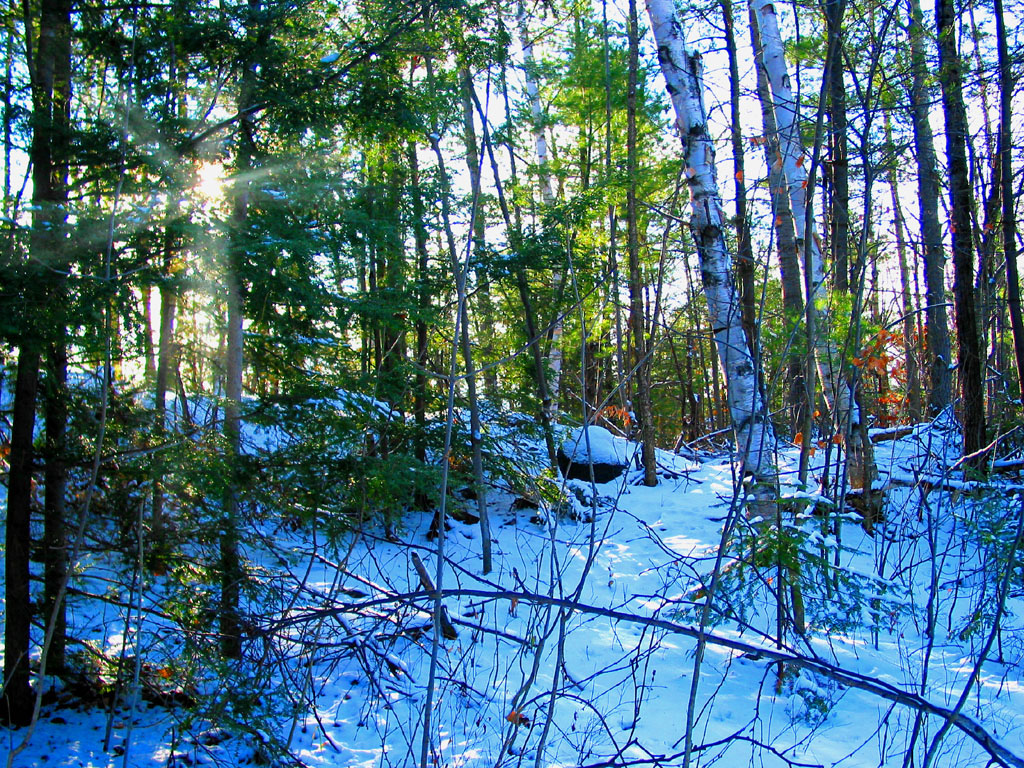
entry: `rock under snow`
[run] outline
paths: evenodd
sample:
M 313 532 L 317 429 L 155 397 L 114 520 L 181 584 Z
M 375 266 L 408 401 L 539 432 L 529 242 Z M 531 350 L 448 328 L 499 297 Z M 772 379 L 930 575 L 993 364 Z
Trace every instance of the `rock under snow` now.
M 604 483 L 619 477 L 628 465 L 627 443 L 613 435 L 607 429 L 596 426 L 573 429 L 559 448 L 558 455 L 559 468 L 565 478 L 589 481 L 591 477 L 590 465 L 593 464 L 593 477 L 596 483 Z

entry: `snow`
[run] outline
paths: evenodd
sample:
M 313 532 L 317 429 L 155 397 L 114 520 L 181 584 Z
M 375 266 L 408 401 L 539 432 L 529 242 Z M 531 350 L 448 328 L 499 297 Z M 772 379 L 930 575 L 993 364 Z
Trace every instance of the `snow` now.
M 585 463 L 589 462 L 620 466 L 628 464 L 633 454 L 632 447 L 624 440 L 616 437 L 608 430 L 602 427 L 591 425 L 570 430 L 562 445 L 563 451 L 568 458 L 575 463 Z
M 418 765 L 435 641 L 429 764 L 459 766 L 681 765 L 686 708 L 696 670 L 695 765 L 902 766 L 916 712 L 828 676 L 833 667 L 868 683 L 919 694 L 937 706 L 955 706 L 989 630 L 979 616 L 993 601 L 992 542 L 977 533 L 1019 505 L 1010 493 L 970 494 L 891 486 L 887 520 L 873 538 L 852 521 L 827 531 L 822 519 L 808 515 L 785 522 L 808 556 L 840 557 L 831 582 L 814 581 L 806 565 L 808 636 L 775 644 L 774 567 L 755 578 L 744 561 L 767 529 L 739 514 L 715 605 L 737 610 L 730 618 L 713 612 L 703 662 L 695 668 L 696 634 L 722 531 L 734 508 L 735 468 L 726 457 L 700 462 L 659 451 L 660 484 L 652 489 L 635 483 L 635 472 L 607 485 L 563 484 L 564 503 L 524 512 L 513 508 L 514 495 L 494 488 L 490 494 L 495 571 L 480 574 L 480 529 L 453 520 L 444 537 L 443 602 L 459 632 L 454 640 L 433 637 L 431 595 L 421 590 L 410 556 L 417 551 L 432 576 L 437 564 L 428 511 L 407 514 L 396 542 L 371 528 L 330 543 L 318 528 L 288 529 L 258 520 L 243 546 L 259 590 L 250 597 L 254 622 L 244 662 L 215 673 L 189 665 L 208 638 L 214 594 L 181 573 L 146 577 L 141 605 L 155 609 L 189 593 L 196 624 L 151 610 L 127 614 L 126 565 L 94 556 L 82 567 L 75 588 L 107 599 L 73 598 L 70 616 L 76 633 L 109 655 L 145 649 L 144 678 L 194 696 L 196 707 L 138 704 L 57 706 L 50 702 L 13 766 L 154 766 L 276 764 L 320 768 Z M 1024 687 L 1022 676 L 1024 595 L 1016 582 L 998 642 L 963 712 L 1017 756 L 1024 756 Z M 879 467 L 910 479 L 956 459 L 955 434 L 924 426 L 905 437 L 876 444 Z M 598 427 L 567 431 L 564 447 L 597 462 L 627 462 L 636 447 Z M 988 756 L 958 729 L 950 730 L 936 755 L 935 767 L 986 765 Z M 810 490 L 795 487 L 795 453 L 781 455 L 784 499 L 819 499 L 823 465 L 813 466 Z M 928 638 L 924 622 L 933 577 L 936 584 L 936 636 Z M 942 722 L 931 716 L 916 744 L 917 764 Z M 510 457 L 524 449 L 512 430 L 495 429 Z M 552 476 L 536 472 L 537 499 L 551 499 Z M 27 730 L 5 733 L 0 750 L 18 748 Z M 381 403 L 351 399 L 328 407 L 384 408 Z M 252 442 L 268 447 L 274 435 L 253 431 Z M 795 657 L 780 669 L 772 653 Z M 110 750 L 102 747 L 109 724 Z

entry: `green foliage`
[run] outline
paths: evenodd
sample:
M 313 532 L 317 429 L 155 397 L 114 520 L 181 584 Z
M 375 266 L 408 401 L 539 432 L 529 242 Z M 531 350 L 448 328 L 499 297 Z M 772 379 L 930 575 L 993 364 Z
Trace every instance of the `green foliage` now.
M 985 493 L 980 496 L 962 498 L 962 519 L 967 539 L 979 554 L 976 572 L 958 575 L 955 587 L 959 593 L 961 583 L 975 584 L 970 608 L 951 628 L 951 632 L 962 642 L 973 640 L 983 641 L 993 627 L 1001 578 L 1011 566 L 1010 589 L 1017 589 L 1024 584 L 1024 569 L 1020 550 L 1013 550 L 1020 519 L 1020 499 Z
M 907 608 L 906 600 L 893 583 L 835 565 L 834 560 L 838 545 L 834 536 L 822 532 L 822 522 L 813 516 L 797 513 L 795 520 L 785 519 L 780 526 L 774 521 L 757 519 L 739 528 L 728 547 L 736 563 L 726 570 L 716 603 L 718 622 L 737 620 L 744 623 L 753 618 L 751 612 L 782 599 L 791 621 L 793 587 L 801 597 L 808 627 L 827 633 L 855 634 L 859 631 L 887 632 L 896 626 L 896 620 Z M 846 524 L 859 524 L 855 515 L 847 515 L 842 518 Z M 834 522 L 838 517 L 833 513 L 830 519 Z M 782 595 L 778 594 L 781 577 Z

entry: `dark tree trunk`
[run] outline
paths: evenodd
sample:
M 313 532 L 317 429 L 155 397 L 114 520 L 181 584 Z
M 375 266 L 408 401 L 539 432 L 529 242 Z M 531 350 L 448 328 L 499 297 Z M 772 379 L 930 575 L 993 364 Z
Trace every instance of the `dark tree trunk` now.
M 949 366 L 951 359 L 945 292 L 944 271 L 945 259 L 939 215 L 939 194 L 940 186 L 932 131 L 929 122 L 930 96 L 927 81 L 930 76 L 924 50 L 925 33 L 919 0 L 910 0 L 911 8 L 910 36 L 913 77 L 910 95 L 915 151 L 918 168 L 918 193 L 922 251 L 925 269 L 926 313 L 927 320 L 926 335 L 929 354 L 930 386 L 928 405 L 929 415 L 934 416 L 951 403 L 952 387 Z
M 414 389 L 414 415 L 417 426 L 416 456 L 422 463 L 427 459 L 426 431 L 427 393 L 428 379 L 426 373 L 428 361 L 428 329 L 425 317 L 430 305 L 428 238 L 425 223 L 425 208 L 421 191 L 418 159 L 415 144 L 410 142 L 407 151 L 410 174 L 413 234 L 417 261 L 416 274 L 418 315 L 416 321 L 416 369 Z
M 520 268 L 515 271 L 516 286 L 523 308 L 525 329 L 534 367 L 532 371 L 537 387 L 537 394 L 541 405 L 539 414 L 551 469 L 557 470 L 558 465 L 552 418 L 552 397 L 549 390 L 540 344 L 540 337 L 537 325 L 537 314 L 532 301 L 525 270 Z M 520 241 L 522 215 L 518 206 L 514 206 L 514 217 L 504 193 L 499 170 L 485 114 L 475 92 L 471 92 L 477 112 L 481 119 L 484 146 L 488 154 L 503 219 L 507 230 L 512 233 L 515 242 Z M 506 118 L 511 121 L 511 110 L 505 73 L 503 68 L 501 75 L 502 88 Z M 517 185 L 515 151 L 510 142 L 507 146 L 512 183 Z
M 34 703 L 29 668 L 31 608 L 29 564 L 31 543 L 30 532 L 33 456 L 32 444 L 39 373 L 39 349 L 26 340 L 19 349 L 11 439 L 5 548 L 5 628 L 3 710 L 4 719 L 12 724 L 25 725 L 31 721 Z
M 946 129 L 947 164 L 950 181 L 952 246 L 954 269 L 954 300 L 957 327 L 959 380 L 962 403 L 964 454 L 972 457 L 971 464 L 977 467 L 983 466 L 985 456 L 978 455 L 986 443 L 981 353 L 978 332 L 974 286 L 974 257 L 972 215 L 974 204 L 967 162 L 967 121 L 964 103 L 961 63 L 956 44 L 956 12 L 951 0 L 937 0 L 936 11 L 940 69 L 939 75 Z
M 722 0 L 724 29 L 730 76 L 730 137 L 732 149 L 734 178 L 737 241 L 736 265 L 743 326 L 752 356 L 757 354 L 756 331 L 756 310 L 755 269 L 747 207 L 741 113 L 740 82 L 732 4 L 731 0 Z
M 46 459 L 44 478 L 45 495 L 44 518 L 44 602 L 46 619 L 53 622 L 53 632 L 47 660 L 47 671 L 56 675 L 62 674 L 65 667 L 66 629 L 66 613 L 62 590 L 68 570 L 68 555 L 66 529 L 66 508 L 65 499 L 67 480 L 66 466 L 68 405 L 67 394 L 67 341 L 62 332 L 51 344 L 47 359 L 47 375 L 45 399 Z
M 1013 191 L 1011 159 L 1012 145 L 1012 119 L 1011 98 L 1014 85 L 1010 67 L 1002 0 L 995 0 L 995 11 L 997 30 L 996 37 L 999 66 L 1000 100 L 1000 182 L 1002 186 L 1002 235 L 1007 277 L 1007 301 L 1011 324 L 1018 379 L 1019 391 L 1024 393 L 1024 319 L 1022 315 L 1020 288 L 1017 264 L 1017 228 L 1015 214 L 1016 198 Z
M 50 643 L 45 662 L 47 672 L 60 675 L 65 669 L 66 635 L 66 612 L 64 594 L 68 569 L 68 552 L 65 528 L 66 513 L 68 400 L 67 383 L 68 349 L 68 296 L 66 283 L 67 245 L 63 242 L 67 212 L 70 147 L 71 75 L 71 1 L 63 0 L 54 10 L 53 88 L 50 107 L 51 121 L 51 192 L 54 205 L 49 221 L 57 275 L 52 277 L 52 336 L 48 346 L 48 379 L 45 412 L 46 447 L 44 526 L 44 619 L 50 624 Z
M 236 177 L 232 191 L 232 207 L 227 284 L 227 321 L 225 402 L 223 431 L 227 443 L 230 478 L 224 497 L 220 541 L 220 572 L 221 588 L 219 614 L 221 653 L 226 658 L 239 658 L 242 651 L 240 599 L 243 576 L 239 551 L 239 512 L 243 374 L 244 370 L 243 329 L 243 246 L 250 202 L 250 177 L 255 161 L 255 124 L 249 108 L 256 100 L 256 59 L 268 32 L 260 21 L 261 0 L 248 0 L 247 36 L 252 43 L 244 62 L 238 102 L 239 112 L 244 116 L 239 120 L 235 166 Z
M 153 328 L 151 317 L 152 291 L 152 286 L 147 284 L 142 287 L 141 292 L 142 322 L 143 326 L 144 380 L 147 386 L 154 381 L 156 372 L 156 359 Z
M 888 174 L 888 182 L 892 201 L 896 240 L 896 246 L 901 285 L 903 342 L 907 379 L 907 393 L 908 415 L 912 423 L 918 422 L 922 416 L 921 385 L 919 371 L 919 347 L 915 340 L 916 332 L 915 320 L 916 308 L 911 288 L 910 265 L 907 253 L 906 227 L 899 197 L 895 167 L 890 167 Z M 885 125 L 887 146 L 892 147 L 892 137 L 891 126 L 887 116 Z
M 638 214 L 636 194 L 638 166 L 637 151 L 637 126 L 638 38 L 636 0 L 629 0 L 628 32 L 629 36 L 629 74 L 627 94 L 627 231 L 630 307 L 629 319 L 634 353 L 635 408 L 641 435 L 644 484 L 648 486 L 657 485 L 653 414 L 651 399 L 651 363 L 646 330 L 647 326 L 644 309 L 642 280 L 640 264 Z
M 170 375 L 175 364 L 174 345 L 174 331 L 177 306 L 177 290 L 172 273 L 176 250 L 172 215 L 165 224 L 163 250 L 163 281 L 159 287 L 160 297 L 159 320 L 154 387 L 154 406 L 155 434 L 159 442 L 165 441 L 167 433 L 166 400 L 170 385 Z M 164 494 L 164 467 L 163 452 L 158 449 L 153 462 L 153 493 L 151 515 L 151 538 L 158 543 L 162 541 L 165 529 Z
M 846 103 L 846 92 L 841 55 L 842 45 L 841 37 L 845 3 L 841 0 L 827 0 L 826 12 L 829 40 L 838 39 L 835 59 L 828 68 L 831 127 L 830 137 L 832 190 L 830 211 L 831 243 L 835 289 L 841 294 L 849 292 L 849 186 Z
M 51 270 L 59 272 L 68 256 L 60 241 L 66 214 L 67 186 L 67 125 L 70 96 L 70 36 L 71 0 L 43 0 L 39 8 L 38 36 L 33 41 L 34 21 L 26 11 L 26 60 L 31 80 L 32 102 L 30 158 L 32 169 L 34 211 L 29 245 L 33 263 L 44 265 L 44 269 L 33 276 L 30 290 L 36 295 L 31 298 L 49 315 L 24 319 L 19 348 L 12 426 L 5 559 L 5 635 L 3 705 L 1 715 L 12 724 L 28 724 L 33 716 L 34 698 L 30 682 L 30 624 L 32 608 L 29 579 L 30 526 L 34 456 L 32 445 L 39 380 L 41 350 L 45 347 L 44 333 L 58 326 L 58 337 L 63 339 L 63 288 Z M 67 423 L 57 428 L 58 408 L 47 413 L 55 419 L 50 425 L 60 441 Z M 54 483 L 63 483 L 63 467 L 54 465 L 59 474 Z

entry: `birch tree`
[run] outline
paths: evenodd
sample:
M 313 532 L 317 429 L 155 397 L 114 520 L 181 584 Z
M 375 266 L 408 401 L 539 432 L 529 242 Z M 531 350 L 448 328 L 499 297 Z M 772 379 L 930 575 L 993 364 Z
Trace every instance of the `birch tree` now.
M 781 156 L 775 113 L 771 101 L 770 88 L 762 61 L 762 48 L 753 10 L 748 7 L 757 81 L 757 93 L 761 109 L 766 163 L 769 169 L 768 183 L 776 237 L 776 247 L 781 273 L 781 289 L 787 324 L 793 324 L 793 342 L 787 355 L 787 402 L 789 406 L 791 433 L 795 435 L 803 430 L 813 410 L 810 406 L 813 399 L 813 382 L 806 381 L 806 371 L 813 370 L 803 351 L 806 331 L 800 320 L 805 308 L 794 223 L 788 195 L 784 185 L 781 163 L 776 164 L 775 159 Z
M 804 279 L 807 301 L 806 311 L 807 333 L 835 432 L 844 439 L 853 434 L 854 438 L 848 440 L 848 471 L 854 488 L 863 488 L 868 507 L 866 513 L 867 525 L 876 516 L 878 500 L 871 491 L 876 474 L 871 443 L 864 431 L 853 387 L 847 380 L 841 355 L 831 340 L 828 332 L 831 324 L 825 293 L 825 272 L 821 248 L 808 198 L 809 181 L 804 150 L 800 140 L 796 100 L 790 84 L 776 9 L 769 0 L 751 0 L 751 7 L 762 45 L 762 64 L 770 85 L 780 141 L 780 154 L 776 161 L 780 166 L 788 189 L 798 246 L 804 253 Z M 837 66 L 837 40 L 830 35 L 829 53 L 826 62 L 826 78 Z M 842 250 L 845 249 L 845 232 L 837 232 L 844 240 Z
M 848 386 L 844 380 L 838 352 L 830 342 L 824 330 L 829 327 L 829 315 L 826 303 L 824 266 L 820 245 L 813 218 L 808 216 L 806 155 L 800 142 L 796 100 L 787 70 L 778 19 L 774 5 L 768 0 L 752 0 L 751 4 L 757 24 L 763 51 L 762 61 L 770 86 L 780 142 L 780 155 L 775 162 L 780 164 L 789 194 L 798 247 L 805 255 L 805 284 L 807 288 L 807 313 L 815 315 L 815 321 L 808 326 L 820 325 L 822 330 L 816 332 L 808 331 L 826 401 L 837 429 L 842 430 L 859 420 Z
M 691 230 L 697 249 L 703 286 L 722 367 L 728 387 L 727 400 L 738 451 L 744 470 L 752 474 L 756 480 L 771 481 L 775 475 L 774 455 L 775 437 L 758 385 L 757 365 L 748 348 L 742 321 L 740 298 L 735 282 L 732 259 L 724 234 L 727 226 L 717 180 L 714 146 L 708 127 L 703 92 L 701 59 L 699 53 L 687 51 L 672 0 L 649 0 L 647 7 L 657 45 L 660 65 L 672 103 L 683 150 L 683 161 L 691 202 Z
M 544 119 L 537 76 L 537 65 L 524 2 L 520 1 L 517 8 L 517 21 L 523 60 L 526 96 L 530 107 L 532 133 L 538 167 L 541 200 L 547 207 L 555 201 L 548 164 L 548 148 L 544 125 Z M 563 325 L 557 309 L 550 328 L 550 349 L 548 360 L 550 375 L 546 381 L 550 398 L 549 421 L 556 422 L 559 408 L 559 392 L 562 363 L 561 340 Z M 560 271 L 556 271 L 554 289 L 556 297 L 560 292 L 562 279 Z

